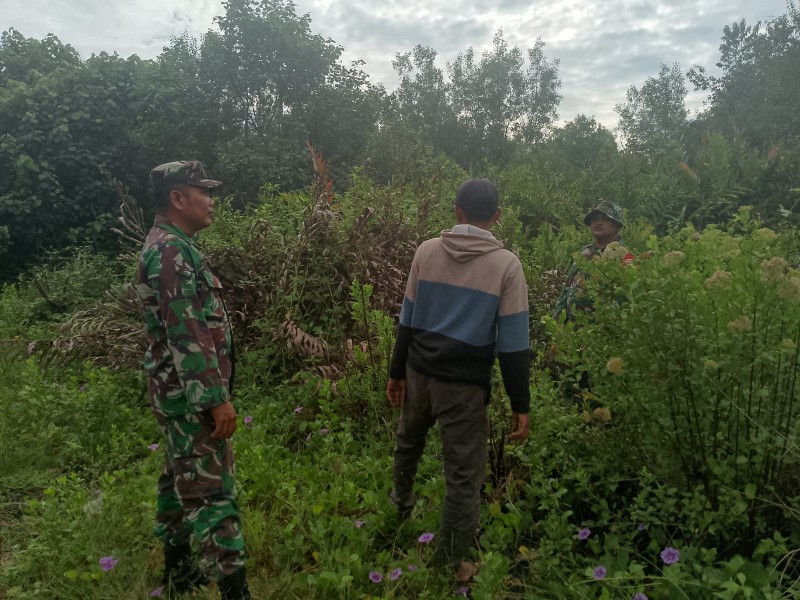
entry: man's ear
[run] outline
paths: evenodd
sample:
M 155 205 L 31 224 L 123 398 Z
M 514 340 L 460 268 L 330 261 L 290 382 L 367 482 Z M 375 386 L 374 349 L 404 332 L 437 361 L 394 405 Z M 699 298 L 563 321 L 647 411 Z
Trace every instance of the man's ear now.
M 455 215 L 457 224 L 464 224 L 468 222 L 465 214 L 462 207 L 454 204 Z
M 498 207 L 495 212 L 490 222 L 493 224 L 498 222 L 500 219 L 502 215 L 502 208 Z
M 184 197 L 182 191 L 178 188 L 173 188 L 169 194 L 169 205 L 172 209 L 177 211 L 182 212 L 184 208 Z

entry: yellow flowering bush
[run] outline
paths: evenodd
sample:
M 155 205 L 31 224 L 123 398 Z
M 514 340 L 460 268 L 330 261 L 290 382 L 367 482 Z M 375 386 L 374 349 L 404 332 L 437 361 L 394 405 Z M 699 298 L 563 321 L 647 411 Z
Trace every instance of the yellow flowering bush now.
M 796 303 L 800 302 L 800 271 L 793 270 L 778 282 L 778 293 L 781 298 L 792 301 Z
M 612 421 L 612 415 L 611 410 L 607 407 L 599 407 L 594 409 L 592 414 L 597 421 L 605 423 Z
M 732 276 L 731 272 L 723 271 L 715 271 L 704 283 L 705 287 L 709 289 L 718 289 L 723 288 L 729 284 Z
M 686 258 L 685 252 L 679 251 L 671 251 L 664 257 L 664 261 L 666 265 L 670 267 L 674 267 L 680 265 Z
M 767 228 L 758 228 L 753 234 L 753 238 L 757 240 L 765 243 L 769 243 L 774 241 L 778 239 L 778 234 L 771 229 Z
M 728 330 L 734 333 L 739 333 L 748 332 L 752 330 L 752 323 L 749 317 L 742 315 L 736 319 L 729 321 L 727 325 Z
M 800 421 L 785 416 L 800 414 L 800 362 L 797 348 L 800 337 L 800 272 L 793 267 L 800 259 L 789 237 L 758 227 L 742 217 L 727 229 L 707 227 L 702 234 L 687 228 L 665 238 L 650 238 L 646 250 L 663 259 L 637 260 L 635 268 L 612 269 L 610 265 L 587 264 L 587 293 L 594 301 L 592 313 L 581 317 L 577 327 L 568 332 L 573 341 L 558 346 L 584 349 L 576 355 L 590 374 L 593 399 L 583 399 L 584 418 L 605 423 L 605 406 L 613 406 L 613 426 L 592 431 L 606 442 L 604 458 L 630 465 L 633 474 L 644 468 L 658 481 L 681 482 L 677 485 L 702 491 L 730 532 L 764 527 L 758 535 L 772 535 L 763 524 L 769 522 L 764 504 L 740 502 L 745 496 L 767 490 L 786 505 L 792 501 L 794 475 L 800 468 L 800 454 L 790 449 L 788 440 L 800 439 Z M 617 296 L 607 290 L 614 283 Z
M 620 260 L 626 256 L 630 252 L 627 248 L 618 242 L 610 242 L 605 249 L 601 255 L 601 258 L 605 260 Z
M 606 366 L 607 370 L 615 375 L 622 375 L 624 367 L 624 362 L 622 358 L 618 357 L 613 357 L 607 362 Z
M 760 267 L 762 272 L 761 277 L 762 281 L 766 283 L 776 283 L 783 279 L 785 271 L 788 267 L 788 263 L 784 258 L 776 256 L 762 262 Z

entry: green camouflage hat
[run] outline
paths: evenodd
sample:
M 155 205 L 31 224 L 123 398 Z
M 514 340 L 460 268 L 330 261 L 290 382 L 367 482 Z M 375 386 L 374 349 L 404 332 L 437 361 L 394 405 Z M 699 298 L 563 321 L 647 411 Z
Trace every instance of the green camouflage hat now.
M 613 203 L 601 199 L 598 204 L 589 211 L 584 218 L 585 225 L 589 226 L 591 222 L 591 218 L 594 213 L 601 213 L 617 223 L 621 226 L 623 226 L 623 213 L 621 207 Z
M 152 169 L 150 173 L 150 186 L 152 193 L 181 184 L 186 184 L 207 189 L 211 189 L 221 185 L 220 181 L 209 179 L 201 162 L 196 160 L 183 160 L 162 164 Z

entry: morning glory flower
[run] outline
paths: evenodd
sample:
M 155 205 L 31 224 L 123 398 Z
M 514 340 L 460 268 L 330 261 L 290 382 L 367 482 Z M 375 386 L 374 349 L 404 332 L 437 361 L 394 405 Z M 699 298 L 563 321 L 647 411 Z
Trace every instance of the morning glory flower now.
M 665 564 L 670 565 L 676 563 L 680 560 L 680 553 L 677 549 L 670 547 L 666 547 L 661 553 L 661 558 Z
M 107 556 L 105 557 L 101 557 L 98 562 L 104 572 L 107 572 L 113 570 L 118 562 L 118 559 L 113 556 Z

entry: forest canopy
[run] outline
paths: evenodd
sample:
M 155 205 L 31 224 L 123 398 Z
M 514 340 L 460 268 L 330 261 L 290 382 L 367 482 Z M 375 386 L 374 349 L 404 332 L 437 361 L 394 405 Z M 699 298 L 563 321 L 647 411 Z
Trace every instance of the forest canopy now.
M 498 29 L 489 49 L 481 53 L 468 46 L 442 69 L 435 48 L 420 46 L 398 52 L 393 65 L 401 83 L 392 92 L 372 83 L 359 62 L 343 64 L 342 47 L 314 32 L 310 15 L 299 15 L 289 0 L 229 0 L 212 28 L 197 40 L 186 33 L 173 37 L 153 60 L 104 52 L 83 59 L 72 46 L 51 35 L 37 41 L 12 28 L 0 36 L 0 280 L 10 281 L 48 251 L 88 242 L 95 250 L 112 254 L 118 249 L 107 225 L 115 220 L 119 202 L 111 183 L 116 179 L 147 207 L 146 173 L 153 165 L 180 157 L 198 157 L 225 186 L 221 192 L 241 208 L 256 201 L 264 186 L 283 191 L 303 189 L 313 172 L 305 142 L 309 141 L 329 160 L 337 189 L 345 190 L 356 167 L 377 182 L 414 180 L 426 166 L 444 160 L 472 173 L 525 171 L 540 184 L 513 198 L 534 222 L 544 193 L 567 198 L 570 205 L 586 207 L 596 195 L 612 196 L 634 216 L 648 218 L 660 232 L 690 220 L 697 225 L 731 218 L 739 204 L 751 204 L 770 222 L 796 218 L 796 178 L 800 123 L 794 101 L 800 93 L 800 16 L 790 1 L 787 13 L 765 24 L 740 22 L 723 27 L 717 76 L 703 66 L 664 65 L 640 87 L 632 86 L 616 108 L 620 118 L 617 137 L 587 114 L 566 123 L 558 122 L 560 91 L 559 61 L 547 58 L 545 41 L 538 37 L 531 48 L 511 47 Z M 686 108 L 687 83 L 711 94 L 703 110 L 692 119 Z

